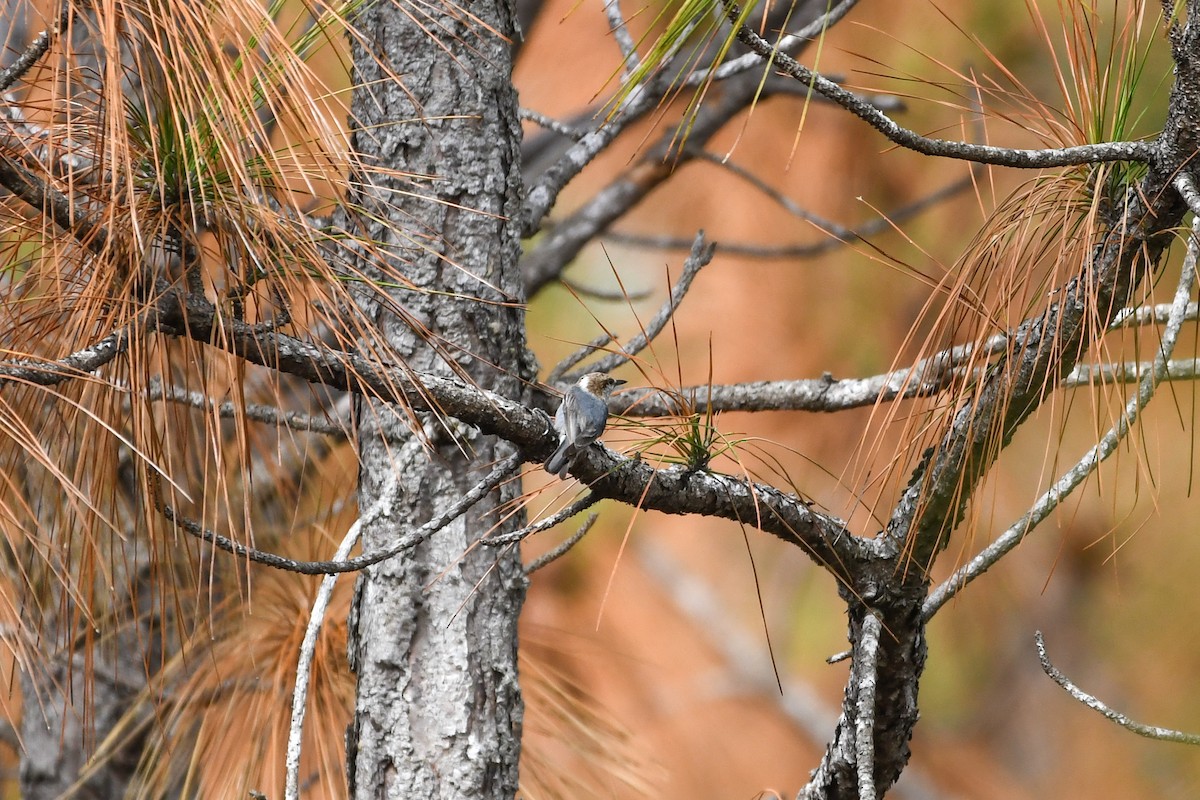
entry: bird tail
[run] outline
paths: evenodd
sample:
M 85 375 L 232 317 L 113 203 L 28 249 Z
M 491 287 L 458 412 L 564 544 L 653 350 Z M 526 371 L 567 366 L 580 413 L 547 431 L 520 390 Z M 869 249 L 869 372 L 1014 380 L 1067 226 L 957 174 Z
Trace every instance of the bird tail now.
M 576 452 L 571 442 L 565 440 L 546 461 L 543 466 L 547 472 L 555 475 L 560 478 L 565 478 L 570 467 L 574 460 Z

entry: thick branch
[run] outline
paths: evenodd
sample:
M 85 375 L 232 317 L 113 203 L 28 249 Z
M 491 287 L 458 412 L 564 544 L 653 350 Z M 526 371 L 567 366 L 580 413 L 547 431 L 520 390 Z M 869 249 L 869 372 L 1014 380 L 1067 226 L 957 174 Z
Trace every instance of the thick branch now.
M 1140 412 L 1151 399 L 1158 384 L 1167 377 L 1168 365 L 1189 306 L 1189 299 L 1196 276 L 1198 237 L 1200 234 L 1200 215 L 1193 219 L 1193 230 L 1173 305 L 1173 313 L 1168 322 L 1152 367 L 1143 374 L 1139 387 L 1114 425 L 1082 459 L 1034 503 L 1033 507 L 987 547 L 931 592 L 923 607 L 923 616 L 927 621 L 950 599 L 1014 548 L 1115 451 L 1135 423 Z
M 205 299 L 173 293 L 163 297 L 164 319 L 173 322 L 172 327 L 199 341 L 212 343 L 253 363 L 336 388 L 402 403 L 414 412 L 435 412 L 501 437 L 520 447 L 526 460 L 539 461 L 548 456 L 553 444 L 545 416 L 499 395 L 451 379 L 394 366 L 378 364 L 355 354 L 337 351 L 216 315 L 216 309 Z M 718 474 L 694 473 L 681 469 L 657 470 L 639 461 L 624 459 L 599 446 L 587 449 L 573 473 L 601 497 L 615 499 L 632 506 L 674 514 L 700 514 L 726 518 L 752 525 L 803 548 L 821 564 L 843 579 L 851 562 L 864 557 L 867 544 L 848 535 L 842 520 L 813 511 L 801 499 L 765 485 Z
M 1176 48 L 1177 80 L 1172 90 L 1168 121 L 1157 145 L 1157 157 L 1146 178 L 1126 192 L 1102 241 L 1095 247 L 1090 263 L 1055 295 L 1058 299 L 1039 317 L 1026 321 L 1013 333 L 1011 352 L 990 369 L 972 399 L 962 404 L 938 446 L 924 458 L 888 523 L 888 533 L 894 546 L 907 552 L 921 565 L 928 565 L 936 551 L 945 545 L 949 531 L 960 520 L 977 483 L 1009 441 L 1017 428 L 1074 367 L 1093 340 L 1125 311 L 1135 288 L 1158 262 L 1188 208 L 1171 182 L 1200 145 L 1193 123 L 1200 115 L 1200 61 L 1194 60 L 1200 46 L 1200 24 L 1190 17 L 1184 37 L 1190 46 Z

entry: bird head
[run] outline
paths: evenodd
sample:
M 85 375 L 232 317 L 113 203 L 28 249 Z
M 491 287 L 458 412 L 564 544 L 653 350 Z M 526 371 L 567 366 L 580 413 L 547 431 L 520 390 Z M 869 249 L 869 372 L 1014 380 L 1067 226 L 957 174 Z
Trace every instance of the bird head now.
M 598 397 L 607 398 L 617 386 L 624 385 L 626 381 L 613 378 L 605 373 L 593 372 L 584 375 L 577 384 L 585 391 Z

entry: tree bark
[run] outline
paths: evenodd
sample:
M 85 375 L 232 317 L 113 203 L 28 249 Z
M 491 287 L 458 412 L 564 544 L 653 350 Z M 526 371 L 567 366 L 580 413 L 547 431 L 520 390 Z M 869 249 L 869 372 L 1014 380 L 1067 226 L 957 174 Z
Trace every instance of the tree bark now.
M 483 2 L 470 4 L 470 18 L 455 17 L 453 7 L 434 4 L 421 11 L 385 3 L 370 5 L 356 23 L 352 146 L 382 172 L 364 176 L 346 223 L 368 233 L 379 249 L 357 265 L 373 285 L 360 291 L 359 304 L 374 328 L 362 334 L 362 349 L 434 374 L 465 374 L 479 386 L 516 400 L 532 370 L 525 344 L 516 221 L 520 213 L 519 128 L 509 46 L 516 27 L 507 2 Z M 519 491 L 513 481 L 412 552 L 374 567 L 360 576 L 350 620 L 350 662 L 358 677 L 356 709 L 347 744 L 350 797 L 510 798 L 515 794 L 523 707 L 517 681 L 517 620 L 526 584 L 517 550 L 472 547 L 487 530 L 520 526 L 520 514 L 503 519 L 496 509 Z M 360 464 L 359 505 L 370 507 L 394 478 L 400 491 L 391 516 L 363 531 L 364 552 L 386 547 L 459 497 L 483 474 L 476 470 L 498 458 L 499 440 L 425 412 L 410 415 L 391 405 L 363 399 L 357 417 Z

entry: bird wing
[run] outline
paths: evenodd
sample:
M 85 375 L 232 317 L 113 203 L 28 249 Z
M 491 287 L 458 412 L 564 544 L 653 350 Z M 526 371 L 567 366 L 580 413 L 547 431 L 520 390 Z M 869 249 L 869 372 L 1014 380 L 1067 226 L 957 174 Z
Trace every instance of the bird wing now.
M 575 385 L 567 391 L 556 415 L 557 426 L 564 440 L 580 445 L 590 444 L 603 432 L 607 416 L 607 405 L 600 399 L 588 393 Z

